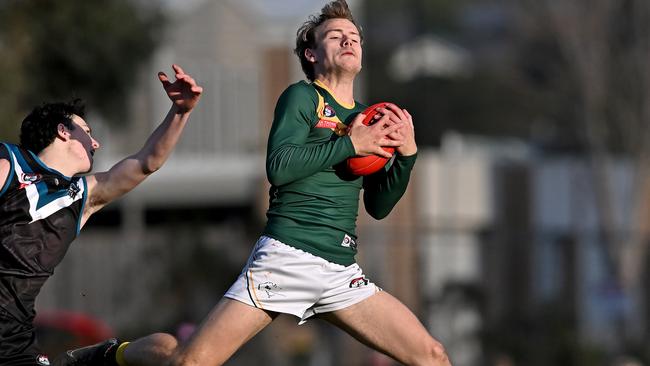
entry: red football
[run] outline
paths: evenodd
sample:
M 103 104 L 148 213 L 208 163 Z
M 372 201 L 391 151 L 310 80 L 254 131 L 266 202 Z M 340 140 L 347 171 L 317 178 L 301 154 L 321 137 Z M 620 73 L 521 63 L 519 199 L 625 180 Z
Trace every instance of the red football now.
M 346 163 L 348 171 L 355 175 L 362 176 L 372 174 L 385 166 L 385 165 L 390 159 L 375 155 L 371 155 L 367 156 L 356 156 L 348 159 Z M 372 105 L 362 112 L 366 116 L 362 122 L 365 125 L 372 125 L 375 121 L 374 116 L 378 113 L 377 108 L 384 107 L 391 103 L 383 102 Z M 392 147 L 383 147 L 384 150 L 390 153 L 394 153 L 395 149 Z

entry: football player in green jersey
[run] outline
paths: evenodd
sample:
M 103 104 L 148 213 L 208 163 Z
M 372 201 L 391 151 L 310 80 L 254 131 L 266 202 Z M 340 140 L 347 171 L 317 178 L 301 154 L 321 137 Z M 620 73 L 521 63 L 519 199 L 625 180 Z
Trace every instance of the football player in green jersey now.
M 362 33 L 344 0 L 336 0 L 325 5 L 319 15 L 310 17 L 298 31 L 295 51 L 309 82 L 302 81 L 289 86 L 278 99 L 268 142 L 266 164 L 267 176 L 271 184 L 267 224 L 240 276 L 199 327 L 189 341 L 173 350 L 168 365 L 180 366 L 219 365 L 224 363 L 243 345 L 282 313 L 297 316 L 301 323 L 313 317 L 323 319 L 347 332 L 365 344 L 404 364 L 445 366 L 451 365 L 443 346 L 431 336 L 422 324 L 406 306 L 368 279 L 354 259 L 357 249 L 355 229 L 361 189 L 366 210 L 377 220 L 387 216 L 406 190 L 417 152 L 412 117 L 407 111 L 393 106 L 379 110 L 381 118 L 369 127 L 362 123 L 365 106 L 354 99 L 354 80 L 361 70 L 362 52 Z M 345 169 L 345 160 L 351 157 L 375 154 L 387 157 L 392 156 L 383 150 L 384 146 L 396 147 L 396 158 L 381 171 L 365 177 L 351 176 Z M 120 366 L 154 365 L 158 363 L 137 358 L 138 341 L 120 348 Z

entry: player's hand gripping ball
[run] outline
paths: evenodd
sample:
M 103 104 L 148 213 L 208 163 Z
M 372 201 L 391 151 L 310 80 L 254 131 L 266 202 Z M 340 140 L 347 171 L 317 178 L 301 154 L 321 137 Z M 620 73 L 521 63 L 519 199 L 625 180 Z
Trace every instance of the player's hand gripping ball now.
M 362 176 L 369 175 L 376 172 L 385 166 L 385 165 L 390 159 L 375 155 L 370 155 L 368 156 L 356 156 L 347 159 L 346 165 L 349 172 L 355 175 Z M 372 105 L 362 112 L 366 116 L 362 122 L 365 125 L 371 125 L 376 121 L 374 118 L 376 114 L 378 114 L 377 108 L 384 108 L 391 103 L 383 102 Z M 392 147 L 383 147 L 384 150 L 394 155 L 395 149 Z

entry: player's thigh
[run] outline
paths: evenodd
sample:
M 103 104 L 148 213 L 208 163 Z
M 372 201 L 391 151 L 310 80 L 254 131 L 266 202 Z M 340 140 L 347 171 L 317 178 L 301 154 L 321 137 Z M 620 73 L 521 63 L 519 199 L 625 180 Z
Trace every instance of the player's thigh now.
M 393 296 L 382 291 L 358 303 L 344 309 L 320 315 L 322 318 L 344 330 L 363 343 L 398 360 L 404 364 L 415 365 L 447 365 L 448 361 L 443 346 L 433 338 L 413 313 L 403 304 Z
M 273 321 L 277 314 L 268 312 L 227 298 L 222 298 L 186 344 L 180 347 L 174 358 L 172 365 L 181 365 L 185 366 L 196 365 L 221 365 L 227 360 L 244 344 Z

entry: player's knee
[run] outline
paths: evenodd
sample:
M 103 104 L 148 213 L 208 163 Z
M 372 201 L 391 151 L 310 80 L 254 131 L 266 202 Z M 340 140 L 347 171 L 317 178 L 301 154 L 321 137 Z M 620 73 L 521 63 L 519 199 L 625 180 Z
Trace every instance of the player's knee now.
M 421 352 L 411 354 L 411 359 L 406 362 L 408 365 L 417 366 L 449 366 L 450 364 L 445 348 L 441 343 L 431 338 L 422 345 Z
M 177 355 L 172 356 L 169 363 L 165 366 L 202 366 L 206 364 L 194 358 L 183 355 Z M 212 363 L 209 365 L 219 366 L 224 363 Z
M 176 351 L 178 346 L 178 342 L 176 338 L 170 334 L 164 333 L 155 333 L 147 337 L 151 340 L 151 344 L 155 345 L 155 352 L 161 356 L 165 358 L 171 358 Z
M 439 342 L 435 340 L 431 340 L 428 345 L 428 349 L 427 353 L 429 357 L 434 363 L 426 363 L 431 365 L 440 366 L 446 366 L 450 364 L 446 351 L 443 345 Z
M 188 353 L 184 351 L 181 346 L 177 351 L 173 353 L 169 359 L 169 362 L 164 366 L 202 366 L 206 365 L 205 360 L 201 360 L 194 355 Z M 225 362 L 220 362 L 216 360 L 212 360 L 209 364 L 211 366 L 220 366 Z

